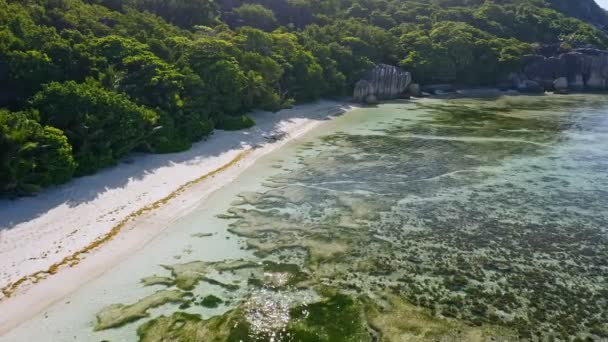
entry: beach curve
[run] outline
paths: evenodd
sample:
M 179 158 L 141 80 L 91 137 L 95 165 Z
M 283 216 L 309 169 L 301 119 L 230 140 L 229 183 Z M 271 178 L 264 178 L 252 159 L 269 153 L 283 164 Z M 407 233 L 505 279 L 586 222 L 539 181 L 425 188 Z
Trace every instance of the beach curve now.
M 217 132 L 207 141 L 195 145 L 192 150 L 179 154 L 162 156 L 154 155 L 135 156 L 133 161 L 105 171 L 97 175 L 76 180 L 34 198 L 0 202 L 0 286 L 2 290 L 0 297 L 0 336 L 90 281 L 95 279 L 130 254 L 136 252 L 178 218 L 184 216 L 206 197 L 230 182 L 261 157 L 312 129 L 326 120 L 353 108 L 340 102 L 320 101 L 315 103 L 298 106 L 272 114 L 259 112 L 252 115 L 259 124 L 251 129 L 235 132 Z M 79 191 L 90 191 L 90 184 L 103 183 L 103 179 L 117 177 L 142 165 L 147 170 L 140 179 L 129 178 L 126 184 L 114 188 L 102 187 L 103 191 L 90 200 L 70 206 L 69 195 Z M 62 194 L 67 198 L 64 202 L 58 201 L 45 212 L 36 213 L 40 203 L 51 198 L 61 198 Z M 1 215 L 10 211 L 23 211 L 21 220 L 11 220 L 15 215 Z M 160 168 L 149 168 L 155 160 L 162 160 Z M 47 257 L 36 258 L 41 254 Z M 32 213 L 28 220 L 28 211 Z M 56 241 L 63 241 L 59 246 Z

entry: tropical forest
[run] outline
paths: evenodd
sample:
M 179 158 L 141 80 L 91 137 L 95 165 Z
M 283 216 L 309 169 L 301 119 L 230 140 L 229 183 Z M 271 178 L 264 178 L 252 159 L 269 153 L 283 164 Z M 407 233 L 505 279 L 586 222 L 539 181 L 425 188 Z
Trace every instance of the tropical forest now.
M 422 83 L 453 83 L 465 85 L 490 85 L 520 66 L 524 57 L 547 45 L 566 51 L 579 47 L 607 48 L 608 38 L 598 25 L 608 23 L 602 13 L 587 13 L 557 0 L 276 0 L 270 1 L 154 0 L 0 0 L 0 192 L 5 196 L 27 195 L 113 165 L 133 151 L 149 153 L 168 153 L 182 151 L 213 133 L 214 129 L 237 130 L 255 125 L 247 113 L 256 109 L 272 111 L 320 98 L 350 95 L 355 83 L 368 68 L 379 63 L 398 65 L 412 72 L 416 81 Z

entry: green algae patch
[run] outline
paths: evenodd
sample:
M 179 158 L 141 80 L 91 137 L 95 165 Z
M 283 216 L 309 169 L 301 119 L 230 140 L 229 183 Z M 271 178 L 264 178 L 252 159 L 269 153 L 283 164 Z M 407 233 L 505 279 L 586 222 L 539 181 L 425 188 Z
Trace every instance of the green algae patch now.
M 518 338 L 511 331 L 493 326 L 471 327 L 459 321 L 439 318 L 435 317 L 426 310 L 412 305 L 393 295 L 387 295 L 383 307 L 366 297 L 357 298 L 337 292 L 330 287 L 323 292 L 330 297 L 315 303 L 296 306 L 289 311 L 290 318 L 286 325 L 279 324 L 272 329 L 257 326 L 258 322 L 249 322 L 247 313 L 250 308 L 245 304 L 220 316 L 204 320 L 199 316 L 178 312 L 168 317 L 164 316 L 154 319 L 143 325 L 138 330 L 139 341 L 148 342 L 173 341 L 179 342 L 196 341 L 226 341 L 243 342 L 272 340 L 279 342 L 321 342 L 380 341 L 384 342 L 449 340 L 486 341 L 494 339 L 509 340 Z M 209 295 L 205 300 L 216 302 L 219 298 Z M 268 322 L 272 326 L 276 321 Z
M 225 284 L 208 276 L 209 273 L 214 270 L 219 272 L 232 271 L 249 268 L 256 268 L 261 266 L 250 261 L 240 260 L 226 260 L 228 261 L 214 262 L 195 261 L 181 264 L 167 265 L 162 265 L 162 267 L 170 271 L 175 285 L 180 289 L 186 291 L 192 290 L 197 286 L 200 281 L 204 281 L 213 285 L 217 285 L 232 290 L 237 290 L 238 286 L 230 284 Z
M 249 335 L 249 325 L 244 321 L 242 312 L 238 310 L 232 310 L 221 316 L 213 317 L 207 320 L 203 320 L 199 315 L 194 315 L 181 312 L 177 312 L 170 316 L 164 316 L 154 319 L 139 327 L 137 331 L 140 342 L 163 342 L 167 341 L 178 342 L 191 342 L 195 341 L 216 342 L 240 342 L 259 341 Z
M 363 311 L 363 307 L 359 300 L 343 294 L 337 294 L 324 301 L 294 308 L 291 312 L 292 319 L 288 326 L 287 341 L 297 341 L 310 342 L 314 341 L 329 342 L 371 341 L 372 337 L 367 328 Z
M 263 267 L 264 275 L 263 284 L 275 288 L 280 288 L 288 286 L 297 286 L 298 284 L 310 279 L 310 275 L 307 273 L 302 271 L 298 265 L 294 264 L 278 263 L 270 261 L 263 261 L 264 269 Z
M 222 299 L 216 296 L 212 295 L 208 295 L 201 300 L 200 305 L 201 305 L 208 308 L 216 308 L 223 303 Z
M 303 241 L 303 245 L 308 251 L 310 257 L 309 260 L 311 264 L 316 264 L 324 261 L 328 261 L 338 257 L 346 253 L 349 249 L 349 245 L 345 241 L 335 240 L 325 239 L 327 240 L 311 239 Z
M 229 311 L 223 315 L 204 320 L 199 316 L 178 312 L 168 317 L 164 316 L 154 319 L 139 327 L 138 334 L 141 342 L 179 341 L 218 341 L 240 342 L 267 341 L 330 342 L 371 341 L 371 337 L 364 319 L 363 306 L 358 299 L 352 298 L 346 295 L 337 294 L 332 297 L 317 303 L 297 306 L 290 310 L 291 320 L 284 324 L 275 320 L 258 320 L 260 312 L 256 312 L 254 321 L 250 321 L 250 310 L 257 309 L 244 304 L 236 309 Z M 259 326 L 260 322 L 269 326 Z
M 194 315 L 181 312 L 178 312 L 168 317 L 162 316 L 152 320 L 144 324 L 137 329 L 137 333 L 139 337 L 139 341 L 146 342 L 177 341 L 201 341 L 206 340 L 204 336 L 198 334 L 200 328 L 199 324 L 203 319 L 198 315 Z
M 345 241 L 325 239 L 321 237 L 313 237 L 309 238 L 305 238 L 295 241 L 291 238 L 281 239 L 274 239 L 267 241 L 256 240 L 252 238 L 247 241 L 248 247 L 256 250 L 257 256 L 266 256 L 278 251 L 294 249 L 302 249 L 306 250 L 309 256 L 308 261 L 309 266 L 313 266 L 323 261 L 328 261 L 344 254 L 348 251 L 349 245 Z
M 170 271 L 175 281 L 175 285 L 180 289 L 187 291 L 194 289 L 201 279 L 203 279 L 211 267 L 211 263 L 200 261 L 189 262 L 189 263 L 169 265 L 163 265 L 162 267 Z
M 179 290 L 162 290 L 148 296 L 133 304 L 128 305 L 120 304 L 113 304 L 106 307 L 97 314 L 97 322 L 95 326 L 96 331 L 118 327 L 133 321 L 148 317 L 148 310 L 152 308 L 158 307 L 168 303 L 183 303 L 189 295 Z
M 369 298 L 364 298 L 363 301 L 369 326 L 377 333 L 378 341 L 383 342 L 412 341 L 444 341 L 448 340 L 461 341 L 473 341 L 510 340 L 514 341 L 518 340 L 518 335 L 512 331 L 504 328 L 488 325 L 478 326 L 470 326 L 459 320 L 453 320 L 436 317 L 427 309 L 410 304 L 399 297 L 391 294 L 385 296 L 381 306 L 375 301 Z
M 224 261 L 214 264 L 214 268 L 219 272 L 228 271 L 233 271 L 246 269 L 258 268 L 262 266 L 258 263 L 247 260 L 227 260 L 229 261 Z
M 204 277 L 200 279 L 206 282 L 209 284 L 218 286 L 223 288 L 229 291 L 234 291 L 238 290 L 241 286 L 234 284 L 228 284 L 217 280 L 212 278 Z

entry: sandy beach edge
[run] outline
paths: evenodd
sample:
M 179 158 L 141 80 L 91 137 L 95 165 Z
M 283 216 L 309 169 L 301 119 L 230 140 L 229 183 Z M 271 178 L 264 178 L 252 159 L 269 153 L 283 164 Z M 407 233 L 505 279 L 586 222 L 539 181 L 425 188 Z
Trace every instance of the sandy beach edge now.
M 195 148 L 187 154 L 194 158 L 185 158 L 179 163 L 163 166 L 163 171 L 156 174 L 153 169 L 141 182 L 128 182 L 111 196 L 98 196 L 82 205 L 69 209 L 68 214 L 77 218 L 65 217 L 61 222 L 73 222 L 80 223 L 84 220 L 93 220 L 99 223 L 99 215 L 103 215 L 105 225 L 92 226 L 98 234 L 85 236 L 57 251 L 55 255 L 34 272 L 14 273 L 10 282 L 1 283 L 3 294 L 0 298 L 0 337 L 87 283 L 97 278 L 130 255 L 135 253 L 167 228 L 176 220 L 186 215 L 203 202 L 210 195 L 235 179 L 258 159 L 306 133 L 327 120 L 356 108 L 343 102 L 321 101 L 299 106 L 276 113 L 254 113 L 258 125 L 252 129 L 238 132 L 220 132 L 204 143 L 204 153 L 213 157 L 200 159 Z M 47 242 L 41 234 L 28 235 L 23 233 L 32 230 L 46 231 L 57 220 L 46 218 L 44 213 L 9 229 L 18 231 L 10 237 L 22 239 L 27 236 L 37 240 L 30 249 L 42 244 L 55 245 L 54 240 L 63 236 L 74 241 L 74 228 L 66 224 L 60 224 L 49 231 Z M 164 180 L 162 191 L 149 195 L 151 191 L 145 188 L 151 182 Z M 186 178 L 175 177 L 170 184 L 164 176 L 173 172 L 191 171 Z M 114 201 L 118 199 L 130 205 L 116 203 L 106 208 L 101 202 Z M 0 270 L 12 267 L 6 259 L 0 259 Z M 14 204 L 17 211 L 28 204 L 26 200 Z M 227 149 L 226 140 L 235 140 L 238 144 Z M 6 234 L 1 234 L 3 247 L 8 243 Z M 35 251 L 23 249 L 24 258 Z M 112 170 L 120 174 L 121 165 Z M 29 241 L 18 241 L 23 246 L 27 246 Z M 125 167 L 137 167 L 137 161 Z M 66 187 L 79 187 L 78 183 Z M 106 210 L 97 211 L 101 206 Z

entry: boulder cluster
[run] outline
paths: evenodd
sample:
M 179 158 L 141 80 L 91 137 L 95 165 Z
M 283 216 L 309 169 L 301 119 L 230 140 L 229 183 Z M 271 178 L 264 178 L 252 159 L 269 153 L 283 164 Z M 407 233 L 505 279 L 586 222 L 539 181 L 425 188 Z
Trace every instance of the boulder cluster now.
M 572 91 L 597 91 L 608 90 L 608 51 L 593 49 L 579 49 L 553 57 L 546 57 L 537 55 L 529 56 L 521 72 L 510 74 L 509 81 L 511 86 L 522 92 L 536 92 L 553 91 L 561 93 Z
M 571 52 L 549 57 L 538 55 L 531 55 L 526 58 L 520 71 L 508 75 L 507 79 L 499 83 L 498 88 L 503 91 L 510 90 L 516 90 L 522 93 L 543 93 L 547 91 L 562 93 L 581 91 L 608 91 L 608 51 L 595 49 L 576 49 Z M 356 83 L 353 98 L 357 103 L 374 104 L 381 100 L 386 100 L 433 94 L 438 95 L 457 92 L 452 84 L 426 85 L 422 86 L 412 83 L 412 74 L 398 67 L 384 64 L 380 64 L 366 72 L 360 81 Z M 460 91 L 461 95 L 480 96 L 480 90 Z M 494 92 L 483 91 L 481 95 L 494 94 L 500 91 L 496 88 Z

